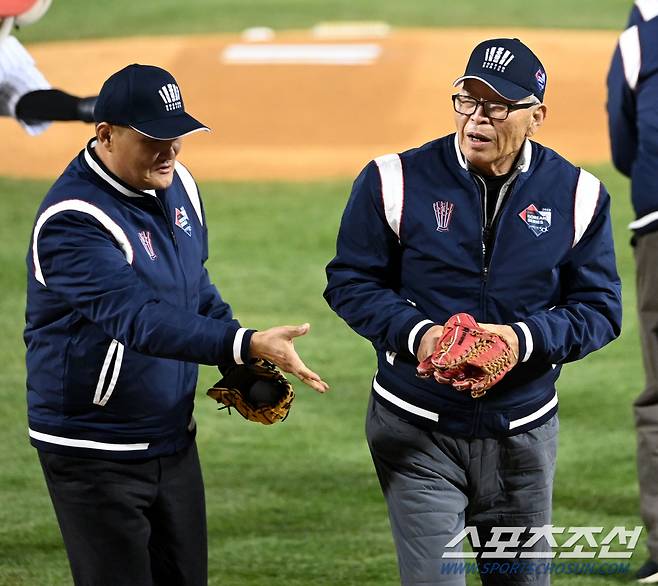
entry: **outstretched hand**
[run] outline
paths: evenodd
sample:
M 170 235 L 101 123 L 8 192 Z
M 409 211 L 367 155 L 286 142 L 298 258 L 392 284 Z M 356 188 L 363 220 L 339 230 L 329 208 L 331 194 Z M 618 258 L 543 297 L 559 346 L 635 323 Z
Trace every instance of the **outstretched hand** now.
M 271 362 L 284 371 L 292 374 L 300 380 L 318 392 L 323 393 L 329 389 L 328 384 L 323 381 L 319 375 L 308 368 L 297 353 L 293 343 L 294 338 L 307 334 L 310 328 L 310 324 L 306 323 L 298 326 L 278 326 L 253 333 L 250 343 L 250 356 L 256 358 L 262 358 Z

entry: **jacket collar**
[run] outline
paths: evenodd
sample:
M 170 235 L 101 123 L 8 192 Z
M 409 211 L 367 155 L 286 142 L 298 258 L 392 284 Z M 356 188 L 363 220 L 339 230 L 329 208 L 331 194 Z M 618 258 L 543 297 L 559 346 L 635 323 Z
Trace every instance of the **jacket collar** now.
M 525 139 L 519 156 L 516 162 L 516 170 L 522 173 L 527 172 L 530 166 L 532 157 L 532 146 L 530 140 Z M 458 133 L 454 133 L 454 146 L 458 162 L 463 169 L 468 170 L 473 170 L 461 151 L 459 145 Z
M 84 151 L 84 158 L 91 171 L 95 173 L 103 182 L 108 184 L 114 189 L 123 195 L 132 198 L 142 198 L 156 195 L 155 190 L 139 190 L 130 186 L 110 171 L 103 163 L 95 152 L 95 148 L 97 141 L 94 137 L 88 143 Z

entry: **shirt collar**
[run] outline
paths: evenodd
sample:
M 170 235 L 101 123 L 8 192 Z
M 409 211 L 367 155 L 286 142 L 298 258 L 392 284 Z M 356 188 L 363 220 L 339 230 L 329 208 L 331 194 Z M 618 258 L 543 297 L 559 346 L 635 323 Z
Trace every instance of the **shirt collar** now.
M 99 158 L 95 151 L 97 142 L 96 138 L 92 138 L 88 143 L 84 151 L 84 157 L 86 162 L 92 171 L 102 180 L 123 195 L 132 198 L 140 198 L 156 195 L 155 190 L 139 190 L 130 186 L 110 171 Z

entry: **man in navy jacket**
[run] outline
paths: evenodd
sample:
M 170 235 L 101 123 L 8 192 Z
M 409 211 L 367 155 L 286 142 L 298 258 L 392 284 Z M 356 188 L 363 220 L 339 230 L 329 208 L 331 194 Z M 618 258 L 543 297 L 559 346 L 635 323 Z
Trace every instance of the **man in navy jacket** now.
M 637 573 L 639 579 L 658 581 L 658 311 L 657 298 L 658 284 L 658 108 L 658 0 L 638 0 L 634 5 L 629 21 L 629 27 L 621 34 L 608 75 L 608 118 L 613 161 L 618 170 L 631 179 L 632 202 L 636 218 L 629 226 L 633 231 L 632 241 L 636 265 L 637 301 L 645 377 L 645 388 L 635 401 L 634 407 L 637 436 L 637 459 L 641 514 L 648 532 L 649 559 Z
M 492 39 L 479 44 L 473 51 L 453 102 L 457 132 L 403 153 L 382 156 L 369 163 L 355 181 L 339 230 L 336 256 L 327 266 L 328 284 L 324 295 L 331 306 L 354 330 L 371 341 L 378 357 L 366 427 L 371 454 L 387 502 L 403 585 L 464 584 L 464 576 L 451 573 L 445 562 L 459 553 L 463 531 L 477 531 L 478 563 L 495 561 L 496 554 L 485 547 L 489 539 L 502 538 L 496 527 L 517 528 L 521 544 L 523 528 L 540 527 L 551 523 L 551 497 L 558 432 L 556 383 L 562 364 L 579 359 L 617 337 L 621 323 L 620 282 L 616 271 L 607 192 L 597 178 L 529 139 L 544 123 L 546 72 L 538 58 L 519 39 Z M 505 337 L 518 355 L 518 364 L 480 400 L 433 380 L 416 378 L 416 366 L 433 351 L 446 319 L 459 312 L 468 312 L 489 329 Z M 548 583 L 549 575 L 520 570 L 493 572 L 479 565 L 484 584 Z M 522 552 L 548 550 L 547 542 L 540 540 Z
M 96 135 L 53 185 L 38 211 L 29 252 L 26 327 L 29 436 L 38 453 L 64 539 L 76 584 L 149 585 L 156 584 L 205 585 L 207 581 L 207 547 L 203 483 L 194 439 L 196 428 L 192 412 L 199 363 L 229 368 L 259 357 L 268 359 L 322 393 L 327 387 L 318 375 L 308 369 L 294 350 L 292 338 L 305 334 L 310 326 L 281 326 L 258 332 L 241 326 L 203 268 L 208 255 L 207 225 L 197 186 L 189 171 L 177 161 L 183 136 L 208 129 L 185 112 L 180 89 L 171 74 L 157 67 L 133 64 L 112 75 L 103 86 L 95 109 Z

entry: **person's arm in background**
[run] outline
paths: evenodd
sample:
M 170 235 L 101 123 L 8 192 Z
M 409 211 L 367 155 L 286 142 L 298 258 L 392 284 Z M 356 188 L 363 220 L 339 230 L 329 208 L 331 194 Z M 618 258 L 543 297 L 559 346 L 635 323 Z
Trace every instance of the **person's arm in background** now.
M 614 166 L 627 177 L 631 177 L 633 164 L 636 159 L 638 147 L 638 135 L 636 123 L 636 107 L 634 91 L 638 82 L 641 60 L 638 27 L 634 26 L 626 30 L 621 36 L 613 57 L 607 79 L 608 95 L 607 107 L 609 126 L 610 141 Z

